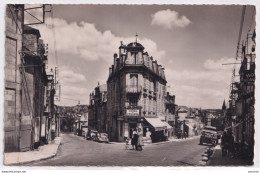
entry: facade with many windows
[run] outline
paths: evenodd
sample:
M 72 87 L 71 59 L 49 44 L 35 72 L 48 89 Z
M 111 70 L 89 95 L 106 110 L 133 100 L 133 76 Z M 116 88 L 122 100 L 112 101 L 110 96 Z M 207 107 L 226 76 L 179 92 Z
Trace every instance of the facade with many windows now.
M 88 129 L 90 130 L 94 130 L 100 132 L 107 132 L 107 128 L 106 124 L 107 120 L 107 86 L 106 84 L 100 85 L 98 83 L 98 85 L 90 95 L 89 105 L 88 107 L 89 111 L 88 120 Z
M 114 53 L 114 62 L 109 71 L 109 76 L 107 82 L 107 117 L 108 133 L 111 141 L 123 141 L 125 137 L 131 137 L 133 128 L 141 128 L 145 137 L 146 130 L 148 129 L 153 132 L 167 129 L 167 122 L 166 124 L 160 121 L 159 116 L 165 116 L 165 109 L 166 81 L 163 67 L 156 62 L 148 53 L 144 51 L 144 47 L 136 41 L 124 46 L 122 42 L 119 48 L 119 55 Z

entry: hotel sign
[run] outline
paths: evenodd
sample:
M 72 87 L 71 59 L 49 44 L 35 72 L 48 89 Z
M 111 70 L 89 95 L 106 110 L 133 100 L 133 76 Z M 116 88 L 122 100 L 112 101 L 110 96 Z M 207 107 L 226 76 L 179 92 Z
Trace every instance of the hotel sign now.
M 138 109 L 127 109 L 126 111 L 126 115 L 129 116 L 139 116 L 140 114 L 140 110 Z

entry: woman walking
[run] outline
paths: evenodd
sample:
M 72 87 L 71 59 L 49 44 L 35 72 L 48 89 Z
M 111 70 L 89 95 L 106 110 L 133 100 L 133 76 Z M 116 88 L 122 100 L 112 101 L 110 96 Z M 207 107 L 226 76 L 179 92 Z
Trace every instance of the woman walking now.
M 142 146 L 144 146 L 143 139 L 143 135 L 142 130 L 143 129 L 139 128 L 137 133 L 138 137 L 137 144 L 137 149 L 141 151 L 142 151 Z
M 137 149 L 136 146 L 137 146 L 137 142 L 138 138 L 137 132 L 133 127 L 132 130 L 132 136 L 131 143 L 133 150 Z

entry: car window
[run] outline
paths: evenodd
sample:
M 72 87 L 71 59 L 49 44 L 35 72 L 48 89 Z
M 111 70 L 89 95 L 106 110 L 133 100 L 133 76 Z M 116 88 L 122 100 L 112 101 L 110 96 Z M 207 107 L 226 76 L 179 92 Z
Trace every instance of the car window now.
M 101 133 L 100 136 L 105 137 L 107 137 L 107 134 L 103 133 Z

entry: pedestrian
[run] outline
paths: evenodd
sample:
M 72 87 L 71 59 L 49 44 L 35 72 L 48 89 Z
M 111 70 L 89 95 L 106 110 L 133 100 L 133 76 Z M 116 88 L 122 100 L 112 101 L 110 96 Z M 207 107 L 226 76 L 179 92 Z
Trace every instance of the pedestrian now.
M 149 128 L 147 128 L 146 135 L 146 140 L 149 144 L 151 141 L 151 131 L 150 133 Z
M 132 135 L 131 144 L 134 151 L 136 149 L 137 141 L 138 137 L 136 129 L 132 128 Z
M 187 136 L 187 132 L 185 130 L 184 134 L 185 140 Z
M 222 156 L 226 156 L 227 154 L 227 145 L 228 147 L 227 135 L 225 131 L 224 130 L 221 140 L 222 154 Z
M 137 136 L 138 134 L 137 147 L 136 148 L 140 150 L 141 152 L 142 150 L 142 146 L 144 146 L 143 139 L 143 135 L 142 130 L 143 129 L 139 128 L 138 129 Z
M 125 141 L 126 145 L 125 146 L 125 150 L 129 149 L 129 144 L 131 143 L 131 139 L 127 137 Z
M 233 159 L 234 155 L 234 137 L 231 131 L 228 136 L 228 156 L 232 157 Z

